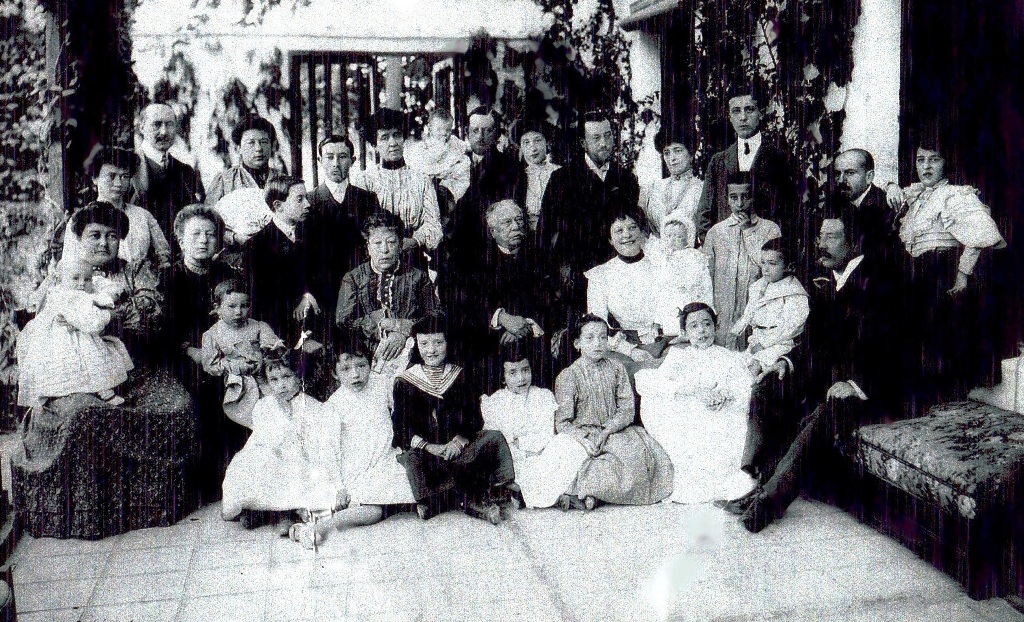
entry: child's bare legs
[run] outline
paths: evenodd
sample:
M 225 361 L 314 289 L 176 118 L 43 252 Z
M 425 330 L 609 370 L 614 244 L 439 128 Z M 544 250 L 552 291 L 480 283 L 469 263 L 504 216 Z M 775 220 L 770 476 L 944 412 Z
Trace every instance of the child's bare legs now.
M 357 505 L 335 512 L 329 517 L 316 522 L 315 529 L 317 534 L 324 538 L 332 530 L 341 530 L 347 528 L 371 525 L 380 522 L 383 518 L 383 507 L 376 505 Z
M 300 543 L 307 549 L 313 549 L 324 541 L 330 531 L 375 524 L 383 519 L 383 507 L 374 505 L 358 505 L 340 510 L 322 518 L 295 524 L 292 528 L 290 534 L 291 538 Z

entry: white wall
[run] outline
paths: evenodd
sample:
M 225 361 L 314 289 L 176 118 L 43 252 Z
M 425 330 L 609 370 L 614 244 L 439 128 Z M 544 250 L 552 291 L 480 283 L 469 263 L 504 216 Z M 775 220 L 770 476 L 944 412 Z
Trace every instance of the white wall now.
M 856 27 L 853 45 L 853 70 L 851 83 L 847 87 L 846 116 L 841 139 L 842 149 L 864 148 L 873 154 L 876 165 L 875 183 L 882 184 L 887 181 L 898 181 L 898 163 L 901 53 L 901 8 L 899 0 L 862 0 L 862 14 Z
M 626 33 L 631 42 L 630 49 L 631 79 L 630 86 L 635 100 L 640 100 L 661 90 L 661 74 L 659 38 L 639 31 Z M 647 127 L 644 139 L 643 147 L 635 163 L 634 168 L 641 186 L 651 183 L 662 176 L 661 158 L 653 144 L 654 135 L 659 129 L 659 123 L 652 123 Z M 655 103 L 656 112 L 660 113 L 660 104 Z

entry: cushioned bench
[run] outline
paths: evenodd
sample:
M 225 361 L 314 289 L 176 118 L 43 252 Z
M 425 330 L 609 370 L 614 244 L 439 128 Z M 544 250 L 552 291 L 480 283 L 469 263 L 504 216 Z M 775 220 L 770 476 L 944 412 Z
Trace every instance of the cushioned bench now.
M 1017 491 L 1021 491 L 1024 471 L 1024 416 L 971 400 L 935 406 L 924 417 L 885 424 L 865 426 L 858 431 L 854 459 L 861 472 L 867 496 L 862 517 L 899 540 L 960 581 L 971 596 L 978 599 L 1018 592 L 1017 568 L 1021 566 L 1020 546 L 1024 520 L 1018 520 Z

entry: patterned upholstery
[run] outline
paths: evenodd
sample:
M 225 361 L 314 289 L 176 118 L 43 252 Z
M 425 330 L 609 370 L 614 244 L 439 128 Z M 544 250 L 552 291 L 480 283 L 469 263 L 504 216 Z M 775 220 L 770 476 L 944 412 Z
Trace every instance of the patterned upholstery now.
M 975 401 L 962 401 L 936 406 L 924 417 L 885 424 L 864 426 L 857 433 L 859 441 L 855 459 L 866 471 L 911 494 L 941 507 L 949 513 L 971 519 L 978 513 L 1005 500 L 1007 489 L 1015 484 L 1024 466 L 1024 416 Z
M 123 406 L 111 407 L 90 395 L 80 394 L 54 400 L 44 409 L 33 413 L 22 435 L 21 451 L 12 456 L 13 501 L 26 531 L 36 537 L 99 539 L 134 529 L 171 525 L 195 508 L 195 495 L 189 490 L 187 472 L 196 448 L 195 423 L 191 399 L 178 382 L 162 371 L 134 375 L 126 387 L 127 400 Z

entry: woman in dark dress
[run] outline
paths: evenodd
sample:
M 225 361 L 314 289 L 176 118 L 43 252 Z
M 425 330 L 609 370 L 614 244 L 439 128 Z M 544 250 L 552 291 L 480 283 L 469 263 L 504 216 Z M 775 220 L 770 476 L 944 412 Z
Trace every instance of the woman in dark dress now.
M 181 251 L 169 275 L 167 302 L 169 321 L 167 342 L 169 361 L 179 378 L 192 395 L 196 407 L 199 444 L 199 458 L 196 467 L 196 476 L 202 504 L 219 500 L 224 472 L 231 458 L 244 445 L 249 430 L 225 417 L 221 403 L 221 387 L 219 381 L 202 372 L 200 346 L 202 334 L 212 325 L 213 291 L 218 284 L 226 280 L 239 277 L 239 271 L 221 259 L 220 253 L 226 225 L 216 211 L 202 205 L 191 205 L 181 210 L 174 220 L 174 236 Z
M 136 366 L 123 389 L 125 402 L 114 407 L 89 394 L 76 394 L 51 400 L 32 412 L 22 428 L 22 449 L 12 457 L 13 499 L 24 528 L 33 536 L 96 539 L 140 528 L 171 525 L 194 509 L 195 495 L 190 486 L 188 469 L 195 452 L 195 421 L 190 396 L 163 364 L 165 306 L 158 280 L 147 262 L 131 265 L 117 258 L 119 247 L 128 230 L 127 216 L 109 203 L 95 202 L 76 212 L 68 227 L 79 245 L 78 257 L 93 268 L 95 288 L 111 294 L 116 304 L 108 332 L 124 342 Z
M 407 341 L 415 320 L 435 313 L 437 302 L 433 284 L 426 273 L 401 261 L 401 221 L 391 213 L 381 211 L 368 219 L 363 231 L 370 259 L 345 275 L 341 282 L 336 315 L 336 323 L 344 343 L 357 343 L 361 349 L 371 355 L 372 368 L 375 372 L 393 375 L 407 366 L 409 355 Z

